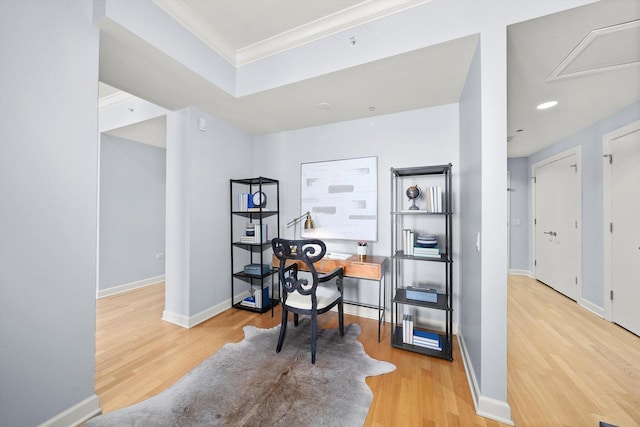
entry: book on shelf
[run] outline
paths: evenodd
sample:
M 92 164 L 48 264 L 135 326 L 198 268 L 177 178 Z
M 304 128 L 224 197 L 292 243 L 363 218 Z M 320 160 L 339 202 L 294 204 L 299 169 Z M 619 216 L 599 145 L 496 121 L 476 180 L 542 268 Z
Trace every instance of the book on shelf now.
M 440 258 L 441 256 L 440 249 L 438 245 L 438 237 L 432 234 L 418 233 L 410 229 L 403 229 L 402 234 L 403 251 L 405 255 L 410 256 L 425 257 Z
M 440 258 L 441 255 L 438 247 L 430 248 L 426 248 L 414 247 L 413 250 L 413 255 L 419 257 L 427 257 Z
M 413 250 L 415 237 L 415 233 L 410 229 L 403 229 L 403 250 L 405 255 L 411 255 L 413 254 Z
M 245 298 L 241 301 L 241 305 L 246 307 L 257 308 L 261 309 L 267 307 L 270 302 L 269 295 L 269 287 L 263 287 L 261 293 L 259 289 L 252 289 L 252 295 Z
M 425 189 L 426 208 L 425 208 L 427 212 L 436 213 L 443 213 L 442 191 L 440 186 L 432 186 Z
M 252 194 L 248 193 L 242 192 L 238 194 L 238 211 L 249 211 L 249 210 L 254 208 L 252 196 Z
M 243 243 L 253 244 L 268 243 L 268 224 L 261 224 L 247 223 L 245 230 L 245 235 L 240 237 L 240 242 Z
M 254 291 L 254 295 L 256 303 L 256 308 L 263 308 L 267 307 L 270 302 L 269 293 L 269 288 L 264 286 L 260 292 L 260 288 L 259 288 Z
M 255 308 L 256 306 L 255 298 L 252 294 L 251 296 L 247 297 L 242 300 L 240 304 L 243 306 Z
M 409 314 L 405 314 L 404 316 L 403 314 L 403 343 L 411 344 L 412 343 L 413 335 L 413 316 Z
M 437 302 L 437 289 L 420 286 L 406 286 L 406 298 L 412 300 L 435 303 Z
M 413 330 L 412 344 L 418 346 L 432 349 L 441 351 L 442 349 L 440 340 L 440 336 L 436 333 L 431 332 L 418 329 Z

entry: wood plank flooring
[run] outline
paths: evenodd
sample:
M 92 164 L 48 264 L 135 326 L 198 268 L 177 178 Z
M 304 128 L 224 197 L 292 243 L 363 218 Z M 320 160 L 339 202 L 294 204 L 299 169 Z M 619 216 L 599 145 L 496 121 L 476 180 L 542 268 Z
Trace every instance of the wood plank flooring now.
M 547 287 L 529 279 L 512 276 L 509 280 L 509 359 L 508 396 L 516 425 L 523 426 L 597 426 L 597 421 L 602 420 L 625 427 L 639 425 L 640 391 L 639 365 L 640 359 L 640 338 L 591 314 Z M 229 310 L 189 330 L 160 320 L 164 304 L 164 286 L 160 284 L 97 300 L 96 389 L 103 411 L 108 412 L 148 398 L 165 389 L 226 343 L 240 341 L 243 337 L 242 326 L 272 327 L 279 323 L 279 309 L 272 318 L 270 313 L 262 315 L 240 310 Z M 476 416 L 457 343 L 454 347 L 454 363 L 392 348 L 389 343 L 389 327 L 384 328 L 382 342 L 377 343 L 377 321 L 345 315 L 345 323 L 358 322 L 363 330 L 360 339 L 370 357 L 395 363 L 397 369 L 393 373 L 366 379 L 375 396 L 365 426 L 500 426 L 504 424 Z M 337 317 L 332 313 L 320 316 L 321 327 L 337 327 Z M 567 323 L 572 325 L 570 330 L 560 329 Z
M 510 276 L 508 288 L 508 400 L 512 408 L 512 415 L 516 426 L 597 426 L 601 420 L 622 427 L 640 426 L 640 338 L 620 327 L 596 316 L 546 285 L 522 276 Z

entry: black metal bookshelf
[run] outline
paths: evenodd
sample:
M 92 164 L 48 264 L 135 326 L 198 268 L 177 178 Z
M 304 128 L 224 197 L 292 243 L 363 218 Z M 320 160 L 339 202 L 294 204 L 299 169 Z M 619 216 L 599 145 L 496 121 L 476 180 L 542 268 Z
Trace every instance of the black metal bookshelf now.
M 236 308 L 260 313 L 264 313 L 270 310 L 273 317 L 273 309 L 280 302 L 274 295 L 274 278 L 277 273 L 277 268 L 271 267 L 271 238 L 278 237 L 280 228 L 279 215 L 279 180 L 263 177 L 242 179 L 230 179 L 230 225 L 231 277 L 231 306 Z M 238 221 L 249 222 L 258 225 L 261 230 L 265 223 L 269 227 L 267 239 L 256 243 L 243 242 L 240 235 Z M 253 293 L 256 288 L 262 293 L 265 288 L 269 288 L 269 302 L 259 307 L 252 307 L 243 304 L 243 300 L 249 294 L 241 288 L 245 288 Z M 267 199 L 267 207 L 255 207 L 241 206 L 239 195 L 244 194 L 250 195 L 256 192 L 264 192 L 270 195 Z M 269 270 L 258 274 L 249 274 L 243 268 L 247 264 L 269 265 Z
M 402 168 L 391 168 L 391 274 L 393 294 L 391 316 L 391 346 L 398 348 L 452 361 L 452 344 L 453 340 L 452 325 L 453 311 L 452 288 L 453 265 L 452 228 L 452 203 L 451 164 L 443 165 Z M 405 335 L 402 317 L 407 306 L 407 311 L 434 310 L 444 314 L 444 323 L 439 330 L 435 326 L 425 327 L 414 324 L 414 328 L 437 334 L 441 350 L 413 344 Z M 435 302 L 428 302 L 407 298 L 405 276 L 407 269 L 413 268 L 421 263 L 438 263 L 444 270 L 444 279 L 440 279 L 419 275 L 420 280 L 432 284 L 437 289 Z M 406 186 L 420 179 L 436 183 L 443 188 L 441 205 L 437 211 L 410 210 L 402 205 L 406 203 L 405 190 Z M 403 230 L 406 230 L 407 224 L 433 232 L 441 232 L 438 242 L 440 252 L 439 256 L 418 256 L 404 253 Z

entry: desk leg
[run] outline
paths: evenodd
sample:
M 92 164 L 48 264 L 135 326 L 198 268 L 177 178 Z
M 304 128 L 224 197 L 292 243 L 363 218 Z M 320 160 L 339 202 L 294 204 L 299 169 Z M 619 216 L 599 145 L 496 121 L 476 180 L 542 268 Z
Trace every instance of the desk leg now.
M 378 313 L 378 342 L 382 341 L 381 340 L 381 325 L 384 321 L 385 306 L 386 298 L 386 286 L 384 286 L 385 290 L 384 294 L 384 300 L 382 299 L 383 295 L 383 285 L 384 277 L 383 275 L 379 281 L 379 290 Z

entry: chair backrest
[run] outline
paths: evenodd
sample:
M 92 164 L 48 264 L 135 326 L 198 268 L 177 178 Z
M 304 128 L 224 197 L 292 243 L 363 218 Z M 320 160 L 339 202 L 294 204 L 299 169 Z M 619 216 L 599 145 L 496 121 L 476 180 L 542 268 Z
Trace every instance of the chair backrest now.
M 313 264 L 323 258 L 326 253 L 326 246 L 324 242 L 316 239 L 300 240 L 290 240 L 278 238 L 272 239 L 272 247 L 275 255 L 279 260 L 279 277 L 282 287 L 286 292 L 282 297 L 285 302 L 287 294 L 296 291 L 303 295 L 312 295 L 312 299 L 315 303 L 315 290 L 318 284 L 318 274 Z M 307 279 L 298 279 L 297 270 L 297 262 L 301 261 L 305 264 L 311 275 L 312 278 L 311 285 Z M 288 261 L 293 261 L 293 265 L 287 266 Z

